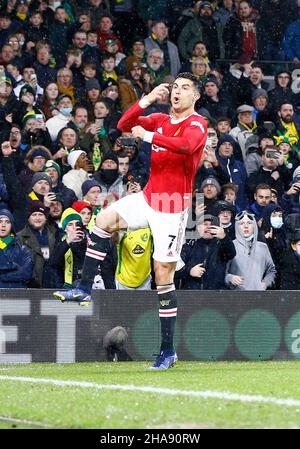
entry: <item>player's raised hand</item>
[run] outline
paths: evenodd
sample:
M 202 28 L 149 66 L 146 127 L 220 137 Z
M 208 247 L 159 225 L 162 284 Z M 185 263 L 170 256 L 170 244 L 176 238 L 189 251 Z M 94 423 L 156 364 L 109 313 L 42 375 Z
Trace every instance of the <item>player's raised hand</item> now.
M 139 139 L 143 140 L 146 130 L 141 126 L 134 126 L 131 131 L 134 138 L 141 138 Z
M 168 94 L 169 96 L 169 84 L 167 83 L 162 83 L 154 88 L 146 97 L 147 101 L 152 104 L 153 103 L 158 100 L 163 100 Z

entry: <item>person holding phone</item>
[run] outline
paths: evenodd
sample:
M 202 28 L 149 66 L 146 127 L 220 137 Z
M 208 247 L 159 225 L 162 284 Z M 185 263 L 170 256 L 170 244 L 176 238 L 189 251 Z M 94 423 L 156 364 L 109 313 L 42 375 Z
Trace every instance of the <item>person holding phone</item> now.
M 292 177 L 291 173 L 284 163 L 284 156 L 282 152 L 278 151 L 278 147 L 274 146 L 268 146 L 263 150 L 262 157 L 262 166 L 256 171 L 251 174 L 248 179 L 248 185 L 250 192 L 254 192 L 257 185 L 260 184 L 268 184 L 272 188 L 276 189 L 280 198 L 286 190 L 288 190 Z

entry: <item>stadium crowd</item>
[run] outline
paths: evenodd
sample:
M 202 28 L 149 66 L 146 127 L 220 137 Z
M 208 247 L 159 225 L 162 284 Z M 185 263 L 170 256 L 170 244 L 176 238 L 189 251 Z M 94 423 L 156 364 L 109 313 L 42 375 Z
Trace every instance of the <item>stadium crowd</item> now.
M 98 211 L 125 195 L 133 195 L 146 185 L 150 166 L 150 144 L 136 140 L 130 133 L 120 133 L 117 126 L 123 112 L 162 82 L 171 84 L 179 72 L 191 71 L 201 82 L 201 97 L 197 104 L 197 111 L 208 122 L 208 137 L 204 155 L 196 176 L 192 211 L 193 234 L 188 231 L 175 277 L 178 289 L 239 289 L 243 290 L 298 289 L 300 284 L 300 76 L 300 2 L 296 0 L 211 1 L 175 0 L 7 0 L 0 3 L 0 288 L 70 288 L 80 280 L 86 245 Z M 129 230 L 116 234 L 111 241 L 111 249 L 94 280 L 94 289 L 153 288 L 151 255 L 152 243 L 150 229 Z M 172 112 L 167 98 L 147 108 L 145 113 Z

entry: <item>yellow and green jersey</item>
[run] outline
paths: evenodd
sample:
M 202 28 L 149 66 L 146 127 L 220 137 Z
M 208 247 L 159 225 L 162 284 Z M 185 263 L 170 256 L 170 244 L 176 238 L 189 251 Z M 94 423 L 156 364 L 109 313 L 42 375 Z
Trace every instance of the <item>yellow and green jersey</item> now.
M 138 230 L 125 233 L 118 245 L 118 263 L 116 271 L 116 279 L 122 284 L 131 288 L 135 288 L 143 284 L 151 272 L 151 258 L 153 243 L 151 232 L 149 228 L 144 228 Z

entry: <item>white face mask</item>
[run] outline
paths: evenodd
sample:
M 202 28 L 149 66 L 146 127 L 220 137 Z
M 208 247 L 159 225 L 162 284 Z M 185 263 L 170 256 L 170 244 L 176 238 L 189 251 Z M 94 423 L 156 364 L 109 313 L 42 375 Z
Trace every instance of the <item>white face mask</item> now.
M 61 6 L 61 2 L 59 1 L 54 1 L 53 4 L 53 8 L 55 9 L 60 6 Z
M 276 229 L 277 229 L 281 228 L 283 224 L 283 220 L 282 217 L 281 217 L 275 216 L 277 217 L 270 217 L 271 226 Z

